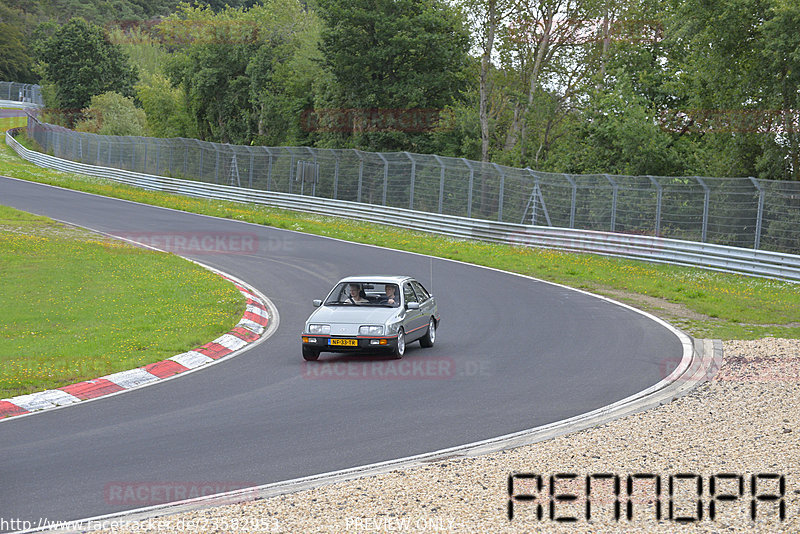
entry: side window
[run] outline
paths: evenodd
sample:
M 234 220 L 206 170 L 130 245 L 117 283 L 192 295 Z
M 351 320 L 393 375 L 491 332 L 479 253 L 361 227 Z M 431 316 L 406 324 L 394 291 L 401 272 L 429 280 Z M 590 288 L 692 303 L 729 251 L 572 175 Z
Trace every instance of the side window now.
M 418 302 L 417 298 L 410 284 L 406 283 L 403 286 L 404 297 L 406 304 L 410 302 Z
M 418 282 L 414 281 L 412 284 L 415 291 L 418 296 L 420 301 L 423 302 L 429 299 L 430 295 L 424 287 Z

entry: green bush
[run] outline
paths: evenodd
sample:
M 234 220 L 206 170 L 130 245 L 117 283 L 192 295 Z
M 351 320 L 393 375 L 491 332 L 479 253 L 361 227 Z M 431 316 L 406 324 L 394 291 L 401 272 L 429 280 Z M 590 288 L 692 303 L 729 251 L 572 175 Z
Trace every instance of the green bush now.
M 92 97 L 89 107 L 83 110 L 84 119 L 77 123 L 76 131 L 95 133 L 105 135 L 132 136 L 144 136 L 146 132 L 146 116 L 144 110 L 136 107 L 132 99 L 115 92 L 108 92 Z

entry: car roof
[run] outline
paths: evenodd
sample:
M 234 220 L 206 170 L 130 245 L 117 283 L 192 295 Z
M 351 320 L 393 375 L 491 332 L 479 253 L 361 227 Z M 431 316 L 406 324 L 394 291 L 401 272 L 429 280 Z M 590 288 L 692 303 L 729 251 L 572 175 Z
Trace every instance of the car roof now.
M 366 275 L 364 276 L 349 276 L 342 279 L 337 283 L 350 282 L 382 283 L 394 283 L 399 284 L 408 280 L 413 280 L 413 277 L 402 275 L 392 275 L 388 276 L 384 275 Z

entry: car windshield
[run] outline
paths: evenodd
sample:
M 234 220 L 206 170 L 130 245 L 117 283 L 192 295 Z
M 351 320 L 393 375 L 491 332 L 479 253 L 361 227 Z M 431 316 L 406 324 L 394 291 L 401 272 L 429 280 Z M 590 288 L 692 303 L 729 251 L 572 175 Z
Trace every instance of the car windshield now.
M 399 306 L 400 302 L 399 290 L 397 284 L 389 283 L 361 282 L 344 282 L 337 285 L 325 302 L 325 306 L 334 305 L 349 305 L 395 307 Z

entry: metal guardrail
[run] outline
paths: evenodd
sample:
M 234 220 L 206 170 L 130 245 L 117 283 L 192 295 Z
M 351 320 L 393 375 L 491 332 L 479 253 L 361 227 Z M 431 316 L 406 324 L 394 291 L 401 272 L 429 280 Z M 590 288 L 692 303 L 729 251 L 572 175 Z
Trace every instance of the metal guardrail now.
M 6 132 L 6 143 L 23 158 L 39 166 L 69 172 L 97 176 L 136 187 L 194 197 L 259 204 L 286 209 L 384 224 L 460 238 L 613 256 L 793 281 L 800 281 L 800 255 L 796 255 L 656 237 L 564 228 L 545 227 L 483 220 L 347 201 L 184 180 L 74 162 L 27 149 L 13 138 L 21 127 Z

